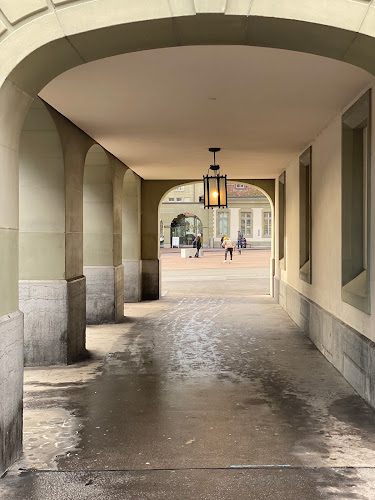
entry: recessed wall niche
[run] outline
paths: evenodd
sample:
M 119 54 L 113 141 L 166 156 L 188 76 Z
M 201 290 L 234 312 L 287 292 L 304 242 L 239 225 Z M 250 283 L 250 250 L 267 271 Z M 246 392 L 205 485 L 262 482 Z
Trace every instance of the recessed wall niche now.
M 312 248 L 311 217 L 311 184 L 312 174 L 311 170 L 312 166 L 312 148 L 310 147 L 299 157 L 299 235 L 300 239 L 299 246 L 299 275 L 301 279 L 311 284 L 312 280 L 312 271 L 311 252 Z
M 371 91 L 369 90 L 343 115 L 342 120 L 342 300 L 363 312 L 370 313 L 370 232 L 371 192 L 370 188 L 371 162 Z
M 278 216 L 279 236 L 278 240 L 279 254 L 279 263 L 280 269 L 286 270 L 285 254 L 286 240 L 286 173 L 284 172 L 278 177 Z

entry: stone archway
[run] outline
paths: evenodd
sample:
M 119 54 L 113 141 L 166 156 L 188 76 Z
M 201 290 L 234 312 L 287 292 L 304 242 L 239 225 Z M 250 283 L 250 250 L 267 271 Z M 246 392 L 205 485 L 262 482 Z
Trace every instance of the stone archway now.
M 203 237 L 203 224 L 201 220 L 195 214 L 191 213 L 184 213 L 180 214 L 173 218 L 170 224 L 170 243 L 172 247 L 172 237 L 179 237 L 179 246 L 192 246 L 194 238 L 192 234 L 201 234 Z
M 52 79 L 70 68 L 93 60 L 127 52 L 174 46 L 211 44 L 252 45 L 286 49 L 321 55 L 349 63 L 375 74 L 375 61 L 373 57 L 375 45 L 374 8 L 362 2 L 343 0 L 328 3 L 324 0 L 277 5 L 260 0 L 240 2 L 215 0 L 209 4 L 202 0 L 160 2 L 157 6 L 150 2 L 137 0 L 126 2 L 119 0 L 83 2 L 51 2 L 21 0 L 17 2 L 0 2 L 0 65 L 2 69 L 0 84 L 0 168 L 2 181 L 0 185 L 0 247 L 2 255 L 0 266 L 0 332 L 1 336 L 0 357 L 5 359 L 0 375 L 6 382 L 1 389 L 0 398 L 17 393 L 0 413 L 4 437 L 0 443 L 0 471 L 7 467 L 20 451 L 21 438 L 19 389 L 22 383 L 23 350 L 22 346 L 23 326 L 18 312 L 18 162 L 19 138 L 26 113 L 36 95 Z M 154 234 L 154 217 L 158 218 L 159 190 L 147 200 L 142 196 L 142 212 L 149 214 L 142 236 L 142 253 L 144 276 L 156 291 L 154 276 L 159 273 L 158 264 L 159 240 Z M 152 181 L 145 181 L 141 190 L 146 193 L 158 186 Z M 65 279 L 77 276 L 68 268 Z M 82 265 L 77 258 L 75 271 Z M 155 298 L 156 294 L 151 291 L 147 296 Z M 75 221 L 73 212 L 69 220 Z M 76 153 L 70 149 L 69 155 Z

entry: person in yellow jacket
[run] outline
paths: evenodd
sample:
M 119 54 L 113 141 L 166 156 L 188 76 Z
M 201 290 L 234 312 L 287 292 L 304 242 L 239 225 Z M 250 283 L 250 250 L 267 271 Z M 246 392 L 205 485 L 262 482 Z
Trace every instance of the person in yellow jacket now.
M 235 249 L 236 246 L 234 242 L 226 237 L 224 237 L 222 246 L 225 250 L 225 256 L 224 263 L 228 262 L 227 261 L 227 257 L 229 251 L 230 254 L 230 259 L 229 263 L 231 263 L 233 259 L 233 253 Z

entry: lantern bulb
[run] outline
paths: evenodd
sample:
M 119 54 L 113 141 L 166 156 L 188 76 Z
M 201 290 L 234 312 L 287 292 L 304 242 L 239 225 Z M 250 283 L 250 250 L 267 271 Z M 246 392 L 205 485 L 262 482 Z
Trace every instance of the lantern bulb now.
M 216 198 L 218 197 L 218 192 L 216 191 L 215 190 L 212 194 L 213 197 Z

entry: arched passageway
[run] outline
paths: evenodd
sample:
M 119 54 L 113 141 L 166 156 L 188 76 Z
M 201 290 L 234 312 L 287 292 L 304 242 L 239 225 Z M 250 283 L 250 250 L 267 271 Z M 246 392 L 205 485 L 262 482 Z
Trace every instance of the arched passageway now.
M 0 156 L 1 160 L 0 207 L 0 240 L 2 256 L 0 268 L 1 359 L 6 359 L 1 368 L 1 397 L 6 396 L 7 404 L 1 410 L 2 433 L 0 455 L 0 470 L 6 467 L 21 453 L 20 420 L 23 347 L 23 323 L 18 300 L 18 164 L 19 138 L 25 116 L 34 98 L 53 78 L 70 68 L 100 58 L 149 49 L 194 45 L 246 45 L 286 49 L 319 55 L 342 61 L 375 73 L 374 58 L 373 6 L 365 3 L 342 0 L 328 4 L 324 0 L 308 4 L 287 2 L 279 6 L 269 2 L 214 2 L 209 7 L 205 1 L 162 2 L 157 10 L 148 2 L 113 2 L 111 9 L 106 2 L 69 2 L 68 7 L 60 2 L 25 2 L 0 2 L 0 65 L 2 69 L 0 96 Z M 362 252 L 359 281 L 348 272 L 348 283 L 342 281 L 336 242 L 340 240 L 340 176 L 350 178 L 350 165 L 341 170 L 340 145 L 342 119 L 353 137 L 357 128 L 370 123 L 370 111 L 360 123 L 348 115 L 341 116 L 363 92 L 374 85 L 370 78 L 356 86 L 333 107 L 323 126 L 300 141 L 271 175 L 268 181 L 271 185 L 284 168 L 288 171 L 277 183 L 275 200 L 277 225 L 276 286 L 280 302 L 364 397 L 373 402 L 373 377 L 368 368 L 373 351 L 371 306 L 372 268 L 366 259 L 374 251 L 373 236 L 365 231 L 369 246 L 366 258 Z M 71 317 L 81 333 L 85 300 L 82 243 L 83 166 L 87 151 L 96 141 L 59 114 L 58 123 L 64 160 L 65 218 L 65 274 L 48 274 L 46 280 L 66 281 L 68 298 L 75 297 Z M 158 207 L 162 193 L 184 181 L 185 171 L 175 178 L 170 174 L 161 179 L 155 173 L 140 181 L 141 248 L 134 261 L 140 260 L 141 296 L 145 299 L 160 298 Z M 325 228 L 319 242 L 328 241 L 334 250 L 324 259 L 316 235 L 311 250 L 316 255 L 313 282 L 300 282 L 300 269 L 292 263 L 299 262 L 297 236 L 298 232 L 299 156 L 309 143 L 316 147 L 318 168 L 312 178 L 321 187 L 313 192 L 311 202 L 315 216 L 320 216 Z M 121 238 L 114 226 L 121 227 L 121 204 L 114 203 L 113 267 L 121 274 Z M 84 348 L 82 334 L 70 343 L 74 361 Z M 362 189 L 360 206 L 367 207 L 366 226 L 370 225 L 371 197 L 365 197 Z M 262 177 L 267 162 L 257 172 L 234 177 L 249 182 L 254 177 Z M 122 280 L 115 278 L 115 310 L 123 308 L 116 300 L 124 286 Z M 350 244 L 342 238 L 345 260 L 352 264 Z M 48 225 L 47 218 L 29 232 L 45 233 Z M 61 235 L 61 218 L 49 236 Z M 31 243 L 32 234 L 23 234 L 21 241 Z M 337 189 L 326 194 L 331 181 Z M 24 218 L 21 227 L 23 233 L 28 233 Z M 122 179 L 113 192 L 114 199 L 118 192 Z M 369 146 L 363 156 L 371 158 Z M 359 300 L 358 289 L 366 292 Z M 312 116 L 313 104 L 305 116 Z M 359 218 L 361 210 L 352 205 Z M 360 219 L 353 217 L 351 227 Z M 370 186 L 369 182 L 360 182 L 361 186 Z M 355 240 L 350 232 L 349 243 Z M 326 326 L 316 330 L 318 323 Z
M 159 207 L 160 218 L 166 222 L 163 226 L 164 243 L 161 247 L 162 283 L 162 295 L 183 296 L 209 294 L 213 289 L 220 290 L 225 294 L 226 284 L 236 285 L 239 296 L 258 295 L 268 295 L 273 293 L 273 217 L 272 188 L 267 195 L 267 183 L 257 182 L 264 188 L 259 188 L 244 182 L 227 181 L 227 207 L 218 209 L 205 209 L 202 199 L 203 182 L 180 185 L 170 190 L 162 197 Z M 222 246 L 224 236 L 229 238 L 235 246 L 231 270 L 223 267 L 225 252 Z M 196 256 L 194 250 L 187 252 L 185 248 L 193 245 L 194 234 L 202 234 L 202 248 L 199 261 L 188 258 Z
M 193 246 L 194 234 L 201 234 L 203 238 L 203 227 L 202 222 L 196 215 L 189 213 L 184 214 L 180 214 L 172 219 L 170 226 L 170 246 L 174 245 L 173 244 L 173 238 L 178 238 L 178 246 Z

